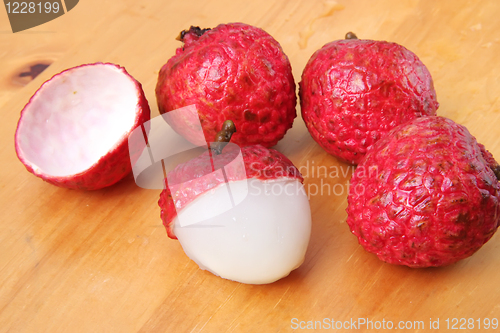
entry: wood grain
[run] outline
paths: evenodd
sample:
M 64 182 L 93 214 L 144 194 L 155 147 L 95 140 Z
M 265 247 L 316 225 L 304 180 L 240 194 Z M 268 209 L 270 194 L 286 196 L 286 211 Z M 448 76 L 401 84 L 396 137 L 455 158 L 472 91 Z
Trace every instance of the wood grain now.
M 440 328 L 446 328 L 445 318 L 500 318 L 498 283 L 500 279 L 500 240 L 498 234 L 472 257 L 449 267 L 418 270 L 384 264 L 359 246 L 346 225 L 346 185 L 353 168 L 328 155 L 311 139 L 299 115 L 293 127 L 276 147 L 287 155 L 306 175 L 305 185 L 310 197 L 313 219 L 311 242 L 303 265 L 287 277 L 273 284 L 258 286 L 241 284 L 219 278 L 199 269 L 184 253 L 178 242 L 167 238 L 159 217 L 157 202 L 159 192 L 136 187 L 132 175 L 113 187 L 93 192 L 70 191 L 47 184 L 27 172 L 16 157 L 13 138 L 20 111 L 39 85 L 61 70 L 84 63 L 107 61 L 120 64 L 142 83 L 154 117 L 158 114 L 154 92 L 158 71 L 179 45 L 175 38 L 179 31 L 193 25 L 211 27 L 223 22 L 241 21 L 261 27 L 277 39 L 290 59 L 297 83 L 307 61 L 314 51 L 331 40 L 342 38 L 347 31 L 354 31 L 361 38 L 390 40 L 404 45 L 419 56 L 432 73 L 440 105 L 438 113 L 465 125 L 496 156 L 500 159 L 500 20 L 500 8 L 496 0 L 470 1 L 392 0 L 338 0 L 339 7 L 331 11 L 332 2 L 291 0 L 263 1 L 206 0 L 202 1 L 107 1 L 83 0 L 70 12 L 55 20 L 23 32 L 12 34 L 5 13 L 0 8 L 0 133 L 2 141 L 0 148 L 0 205 L 2 209 L 0 226 L 0 332 L 292 332 L 293 317 L 300 321 L 321 321 L 325 318 L 346 321 L 364 318 L 374 321 L 424 321 L 419 332 L 432 331 L 428 320 L 440 318 Z M 44 60 L 52 64 L 36 78 L 20 83 L 13 79 L 26 68 Z M 320 165 L 339 169 L 340 175 L 327 177 L 312 172 Z M 323 196 L 314 193 L 323 189 Z

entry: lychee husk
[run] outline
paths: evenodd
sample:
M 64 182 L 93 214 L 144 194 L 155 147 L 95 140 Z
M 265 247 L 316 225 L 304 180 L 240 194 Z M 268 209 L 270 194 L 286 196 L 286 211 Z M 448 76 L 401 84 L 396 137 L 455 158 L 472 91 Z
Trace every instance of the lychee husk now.
M 199 196 L 208 191 L 228 182 L 254 178 L 265 181 L 270 181 L 278 179 L 296 179 L 303 183 L 303 178 L 298 170 L 288 158 L 276 150 L 257 145 L 247 146 L 240 148 L 235 145 L 225 147 L 224 154 L 215 156 L 210 149 L 199 156 L 185 163 L 180 164 L 170 172 L 165 180 L 165 189 L 161 192 L 158 204 L 161 209 L 160 215 L 169 237 L 175 239 L 172 222 L 177 215 L 178 210 L 180 210 Z M 239 168 L 240 164 L 233 164 L 228 168 L 231 163 L 241 151 L 245 170 L 234 170 L 230 168 Z M 225 166 L 225 175 L 213 172 Z M 177 192 L 177 200 L 175 203 L 171 191 Z M 211 175 L 211 179 L 207 182 L 207 175 Z
M 442 117 L 431 116 L 419 118 L 397 127 L 373 145 L 362 162 L 357 168 L 352 178 L 348 197 L 347 222 L 352 232 L 366 250 L 375 254 L 382 260 L 394 264 L 421 267 L 449 265 L 472 255 L 492 237 L 500 224 L 500 185 L 494 170 L 498 170 L 498 164 L 490 153 L 462 126 Z
M 49 183 L 61 187 L 82 190 L 96 190 L 115 184 L 131 172 L 132 168 L 131 162 L 142 152 L 142 147 L 128 146 L 128 135 L 135 129 L 150 119 L 150 109 L 141 84 L 136 80 L 121 66 L 109 63 L 93 63 L 82 65 L 64 70 L 42 84 L 22 110 L 15 136 L 15 145 L 17 156 L 29 172 Z M 96 154 L 96 151 L 103 154 L 86 159 L 91 161 L 82 166 L 82 162 L 89 153 Z M 123 80 L 128 83 L 126 91 L 121 90 L 125 86 L 117 84 Z M 78 171 L 70 173 L 65 168 L 69 165 Z M 112 133 L 111 140 L 104 139 Z M 124 119 L 128 120 L 128 125 L 123 124 Z M 133 121 L 129 120 L 133 114 Z

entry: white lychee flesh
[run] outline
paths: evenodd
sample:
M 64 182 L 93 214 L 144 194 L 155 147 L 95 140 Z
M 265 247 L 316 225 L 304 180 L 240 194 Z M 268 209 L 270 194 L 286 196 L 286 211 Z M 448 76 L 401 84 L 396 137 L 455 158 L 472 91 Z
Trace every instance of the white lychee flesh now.
M 24 164 L 32 168 L 35 174 L 40 174 L 49 177 L 64 177 L 81 173 L 88 169 L 126 138 L 136 121 L 138 110 L 138 93 L 136 84 L 130 76 L 116 66 L 107 64 L 76 67 L 55 76 L 40 88 L 23 110 L 22 117 L 17 129 L 16 138 L 17 151 Z
M 308 198 L 300 181 L 286 178 L 268 181 L 252 178 L 223 184 L 198 197 L 182 209 L 174 220 L 174 231 L 186 254 L 202 268 L 224 278 L 248 284 L 263 284 L 273 282 L 286 276 L 293 270 L 302 264 L 310 238 L 311 226 L 311 213 Z M 234 199 L 229 203 L 232 207 L 221 209 L 228 200 L 228 193 Z

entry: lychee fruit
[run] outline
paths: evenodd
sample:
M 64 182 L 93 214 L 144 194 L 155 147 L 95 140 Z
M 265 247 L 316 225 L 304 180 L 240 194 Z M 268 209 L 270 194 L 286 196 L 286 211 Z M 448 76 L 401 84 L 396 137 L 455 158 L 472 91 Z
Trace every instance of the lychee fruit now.
M 303 71 L 299 89 L 302 117 L 313 139 L 327 152 L 351 164 L 358 164 L 364 156 L 368 148 L 390 130 L 398 125 L 418 117 L 436 114 L 438 105 L 432 79 L 428 70 L 415 54 L 399 44 L 383 41 L 357 39 L 353 33 L 347 33 L 346 39 L 330 42 L 314 53 Z
M 244 283 L 255 284 L 271 283 L 286 276 L 303 262 L 311 233 L 311 213 L 308 199 L 302 184 L 303 178 L 291 161 L 278 151 L 258 145 L 241 147 L 230 143 L 223 147 L 222 153 L 217 154 L 215 150 L 209 150 L 198 157 L 179 165 L 167 174 L 165 181 L 166 186 L 160 196 L 161 217 L 170 237 L 179 240 L 186 254 L 202 268 L 224 278 Z
M 500 167 L 493 157 L 469 132 L 465 127 L 443 117 L 430 116 L 418 118 L 396 127 L 372 146 L 353 174 L 348 196 L 347 223 L 359 242 L 366 250 L 375 254 L 385 262 L 412 267 L 423 267 L 448 265 L 470 256 L 492 237 L 500 224 L 500 192 L 499 187 Z
M 178 38 L 184 43 L 160 70 L 156 90 L 157 103 L 161 114 L 190 105 L 196 105 L 199 117 L 195 119 L 186 118 L 170 123 L 174 130 L 194 144 L 201 145 L 214 141 L 215 136 L 221 129 L 223 122 L 229 119 L 233 121 L 238 129 L 231 142 L 241 146 L 259 144 L 268 147 L 274 146 L 292 126 L 296 113 L 296 101 L 295 84 L 289 60 L 276 40 L 262 29 L 242 23 L 219 24 L 214 29 L 202 29 L 194 27 L 182 32 Z M 190 134 L 200 122 L 206 141 L 200 142 Z
M 15 135 L 15 146 L 18 158 L 31 173 L 54 185 L 74 189 L 95 190 L 114 184 L 131 172 L 131 164 L 128 143 L 128 136 L 134 129 L 150 119 L 150 109 L 140 83 L 131 76 L 123 67 L 108 63 L 93 63 L 68 69 L 52 77 L 39 88 L 22 110 Z

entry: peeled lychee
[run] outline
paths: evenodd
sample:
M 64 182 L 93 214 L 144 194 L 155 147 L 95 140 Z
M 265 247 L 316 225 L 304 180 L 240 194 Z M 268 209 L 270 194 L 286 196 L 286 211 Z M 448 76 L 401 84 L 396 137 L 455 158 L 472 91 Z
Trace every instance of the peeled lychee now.
M 229 143 L 218 156 L 214 151 L 208 151 L 198 157 L 179 165 L 167 175 L 165 188 L 160 196 L 161 217 L 170 237 L 179 240 L 186 254 L 202 268 L 224 278 L 244 283 L 257 284 L 271 283 L 286 276 L 303 262 L 309 240 L 311 228 L 311 214 L 308 199 L 302 185 L 303 178 L 292 162 L 279 152 L 259 145 L 247 146 L 240 149 L 237 145 Z
M 376 254 L 380 259 L 389 263 L 414 267 L 423 267 L 447 265 L 470 256 L 492 237 L 500 224 L 500 167 L 493 157 L 469 132 L 465 127 L 443 117 L 430 116 L 415 119 L 392 130 L 371 147 L 362 163 L 357 168 L 352 178 L 348 197 L 347 222 L 353 234 L 357 236 L 360 244 L 368 251 Z
M 54 185 L 75 189 L 95 190 L 114 184 L 131 172 L 131 164 L 128 143 L 128 137 L 132 130 L 150 119 L 150 109 L 141 86 L 123 67 L 107 63 L 94 63 L 68 69 L 54 76 L 43 84 L 35 93 L 22 111 L 15 135 L 15 147 L 19 159 L 31 173 Z
M 303 119 L 313 139 L 329 153 L 353 164 L 358 164 L 364 156 L 368 148 L 390 130 L 398 125 L 418 117 L 435 114 L 438 105 L 432 79 L 428 70 L 415 54 L 401 45 L 384 41 L 365 40 L 357 39 L 351 32 L 344 40 L 338 40 L 327 44 L 313 54 L 302 73 L 302 79 L 298 86 Z
M 193 143 L 199 145 L 206 144 L 190 134 L 190 129 L 194 128 L 193 123 L 201 124 L 207 142 L 213 142 L 224 121 L 229 119 L 233 121 L 238 129 L 231 142 L 241 146 L 259 144 L 268 147 L 275 145 L 292 126 L 296 113 L 296 103 L 295 84 L 289 60 L 276 40 L 262 29 L 242 23 L 220 24 L 213 29 L 202 29 L 194 27 L 182 32 L 179 38 L 184 43 L 160 70 L 156 91 L 157 100 L 160 113 L 164 113 L 190 105 L 195 105 L 199 116 L 195 119 L 183 118 L 169 124 L 181 135 Z

